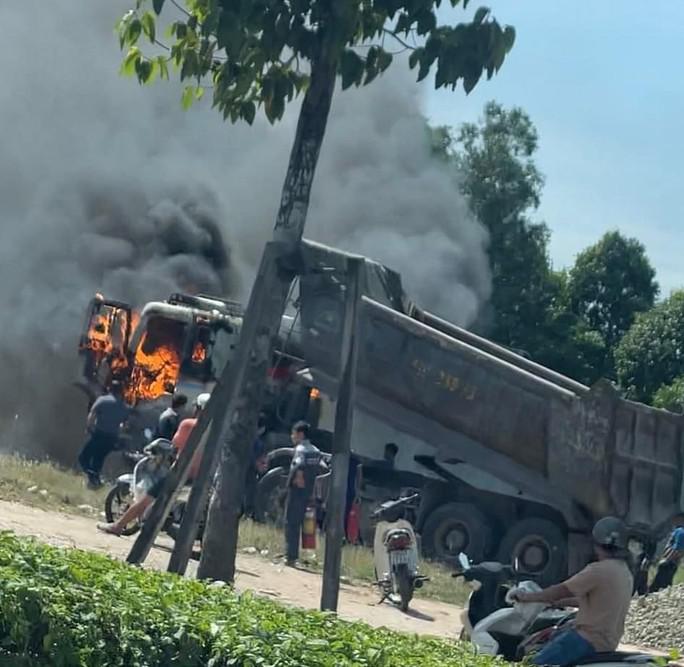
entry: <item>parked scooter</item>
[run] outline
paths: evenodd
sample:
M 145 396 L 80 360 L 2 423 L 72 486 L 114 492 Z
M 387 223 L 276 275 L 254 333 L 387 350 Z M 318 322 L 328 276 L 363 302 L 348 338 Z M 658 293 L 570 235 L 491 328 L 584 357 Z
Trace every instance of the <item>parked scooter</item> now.
M 419 493 L 398 499 L 384 502 L 372 514 L 373 519 L 377 520 L 373 549 L 376 581 L 383 595 L 381 602 L 388 599 L 395 604 L 403 611 L 407 611 L 415 590 L 421 587 L 428 578 L 419 574 L 418 563 L 418 548 L 416 536 L 411 523 L 405 517 L 407 512 L 415 508 L 419 499 Z
M 461 577 L 472 585 L 473 590 L 463 615 L 463 628 L 461 639 L 471 641 L 480 653 L 487 655 L 498 655 L 509 661 L 521 660 L 535 653 L 558 632 L 563 630 L 574 621 L 576 611 L 547 608 L 543 603 L 522 603 L 514 600 L 514 592 L 537 592 L 542 589 L 518 570 L 517 564 L 512 567 L 495 562 L 486 562 L 471 566 L 466 555 L 459 555 L 460 570 L 452 576 Z M 642 667 L 654 667 L 662 663 L 653 656 L 636 653 L 612 652 L 597 654 L 576 664 L 597 667 L 624 667 L 628 665 L 638 665 Z

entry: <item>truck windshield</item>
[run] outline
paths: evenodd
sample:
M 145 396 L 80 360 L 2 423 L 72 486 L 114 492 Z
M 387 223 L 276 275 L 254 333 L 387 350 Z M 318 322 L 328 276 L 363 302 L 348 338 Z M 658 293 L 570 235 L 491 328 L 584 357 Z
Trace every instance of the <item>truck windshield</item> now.
M 231 354 L 233 342 L 231 334 L 220 326 L 199 326 L 194 329 L 195 333 L 188 347 L 182 366 L 182 373 L 184 377 L 195 379 L 204 383 L 216 380 L 222 371 Z

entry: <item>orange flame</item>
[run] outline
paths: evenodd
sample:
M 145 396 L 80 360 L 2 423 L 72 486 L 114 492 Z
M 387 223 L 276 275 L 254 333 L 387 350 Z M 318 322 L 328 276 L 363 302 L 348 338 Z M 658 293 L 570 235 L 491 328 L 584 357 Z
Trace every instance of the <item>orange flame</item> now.
M 134 352 L 123 348 L 127 322 L 120 309 L 106 307 L 91 321 L 87 337 L 81 341 L 80 349 L 90 351 L 92 367 L 96 372 L 102 362 L 107 362 L 112 375 L 123 381 L 125 401 L 133 405 L 141 401 L 153 400 L 168 392 L 172 392 L 178 381 L 180 373 L 183 336 L 171 323 L 159 322 L 156 328 L 146 328 Z M 207 348 L 203 342 L 198 341 L 193 348 L 191 358 L 192 364 L 203 364 L 207 359 Z M 130 334 L 136 331 L 140 321 L 140 314 L 131 312 Z M 104 300 L 99 293 L 96 298 Z
M 142 400 L 153 400 L 172 390 L 178 381 L 181 361 L 179 349 L 169 340 L 160 340 L 158 345 L 149 340 L 149 331 L 145 331 L 135 353 L 131 373 L 126 385 L 124 394 L 127 401 L 134 404 Z M 133 320 L 133 331 L 137 326 L 140 319 L 139 315 L 135 314 Z
M 207 354 L 205 346 L 201 342 L 197 342 L 194 347 L 191 358 L 193 363 L 199 364 L 203 363 L 206 359 L 206 354 Z
M 125 317 L 121 317 L 117 311 L 108 309 L 94 318 L 90 325 L 87 337 L 81 341 L 80 350 L 89 350 L 92 354 L 94 365 L 98 366 L 107 358 L 112 370 L 120 371 L 127 366 L 125 351 L 122 347 L 125 337 L 125 331 L 127 323 Z
M 143 350 L 144 345 L 140 345 L 134 358 L 133 368 L 124 393 L 126 400 L 134 404 L 141 400 L 152 400 L 158 398 L 175 385 L 178 379 L 180 368 L 180 357 L 177 351 L 170 346 L 161 346 L 148 353 Z

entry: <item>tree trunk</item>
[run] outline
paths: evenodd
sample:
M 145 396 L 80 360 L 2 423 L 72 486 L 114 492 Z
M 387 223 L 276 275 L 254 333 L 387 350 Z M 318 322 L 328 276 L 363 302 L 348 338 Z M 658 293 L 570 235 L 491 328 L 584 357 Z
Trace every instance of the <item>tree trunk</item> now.
M 250 355 L 240 391 L 227 406 L 226 415 L 230 421 L 225 430 L 226 440 L 221 451 L 216 486 L 210 505 L 198 574 L 199 578 L 232 582 L 234 578 L 238 531 L 246 472 L 255 435 L 258 414 L 263 398 L 267 372 L 272 361 L 273 347 L 286 305 L 299 246 L 303 233 L 314 175 L 323 140 L 335 85 L 337 64 L 335 46 L 323 43 L 319 57 L 312 64 L 310 83 L 303 100 L 274 231 L 274 241 L 280 245 L 282 252 L 278 260 L 281 271 L 271 273 L 272 279 L 256 285 L 249 304 L 260 303 L 264 306 L 257 309 L 250 307 L 245 315 L 244 330 L 255 330 L 254 344 L 240 346 L 242 353 Z
M 234 364 L 229 364 L 224 372 L 225 379 L 212 391 L 212 402 L 215 394 L 219 391 L 218 399 L 222 402 L 220 416 L 213 420 L 205 447 L 197 478 L 193 484 L 192 489 L 168 565 L 168 571 L 180 574 L 185 574 L 199 526 L 202 520 L 220 456 L 221 446 L 225 439 L 227 426 L 223 417 L 226 412 L 226 406 L 234 405 L 242 384 L 250 360 L 249 350 L 256 339 L 257 331 L 243 325 Z M 275 261 L 279 251 L 278 244 L 268 243 L 265 248 L 253 288 L 248 310 L 256 314 L 269 305 L 262 300 L 256 302 L 255 297 L 269 296 L 260 285 L 264 282 L 269 285 L 273 284 L 277 268 Z M 256 325 L 259 318 L 252 317 L 250 322 Z
M 340 368 L 340 379 L 335 418 L 331 481 L 328 498 L 324 569 L 320 609 L 324 611 L 337 611 L 338 602 L 342 551 L 345 528 L 344 524 L 355 398 L 356 374 L 358 355 L 358 344 L 361 291 L 361 271 L 363 260 L 359 258 L 350 258 L 346 264 L 346 298 Z

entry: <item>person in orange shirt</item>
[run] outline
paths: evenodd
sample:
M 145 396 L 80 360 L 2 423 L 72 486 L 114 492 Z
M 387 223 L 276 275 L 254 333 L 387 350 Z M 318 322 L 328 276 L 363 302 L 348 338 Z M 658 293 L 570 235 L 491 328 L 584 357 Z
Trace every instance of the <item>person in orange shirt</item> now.
M 166 474 L 159 477 L 139 500 L 129 507 L 126 511 L 115 523 L 98 523 L 97 527 L 100 531 L 120 537 L 125 527 L 142 516 L 160 494 L 165 482 Z M 196 424 L 200 413 L 206 406 L 210 397 L 209 392 L 198 395 L 194 403 L 194 412 L 193 417 L 182 420 L 171 442 L 175 451 L 177 458 L 186 446 L 190 435 Z M 193 456 L 188 474 L 187 481 L 189 483 L 196 479 L 201 461 L 203 450 L 200 446 Z
M 181 421 L 173 438 L 172 443 L 176 451 L 178 457 L 185 447 L 190 435 L 196 424 L 200 413 L 206 406 L 210 397 L 210 393 L 202 393 L 194 400 L 194 413 L 192 417 L 185 419 Z M 187 481 L 191 482 L 195 480 L 198 474 L 204 448 L 200 446 L 194 455 L 189 470 Z

